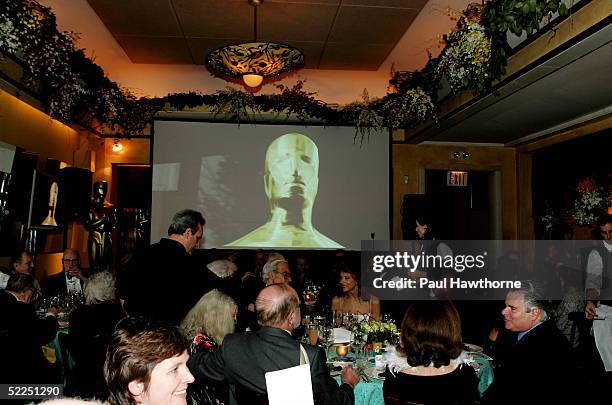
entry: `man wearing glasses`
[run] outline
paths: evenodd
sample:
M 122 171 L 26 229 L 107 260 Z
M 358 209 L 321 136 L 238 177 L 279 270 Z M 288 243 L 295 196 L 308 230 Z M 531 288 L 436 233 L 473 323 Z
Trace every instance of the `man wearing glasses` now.
M 65 250 L 62 259 L 62 272 L 47 277 L 45 292 L 47 296 L 78 294 L 82 294 L 83 292 L 84 284 L 87 279 L 83 274 L 80 265 L 80 255 L 77 250 L 69 248 Z
M 269 266 L 265 266 L 262 275 L 263 279 L 267 286 L 274 284 L 279 284 L 284 283 L 289 285 L 292 280 L 292 274 L 289 268 L 288 262 L 282 259 L 277 259 L 270 262 Z

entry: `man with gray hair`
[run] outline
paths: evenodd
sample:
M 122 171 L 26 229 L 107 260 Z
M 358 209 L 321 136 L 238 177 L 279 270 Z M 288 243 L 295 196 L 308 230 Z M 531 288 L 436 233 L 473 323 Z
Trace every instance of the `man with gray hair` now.
M 221 347 L 217 350 L 209 353 L 195 353 L 188 362 L 188 366 L 197 379 L 206 378 L 218 381 L 228 381 L 230 385 L 230 404 L 249 403 L 260 403 L 254 399 L 264 400 L 267 393 L 265 373 L 280 370 L 304 364 L 309 364 L 313 394 L 325 404 L 339 404 L 346 405 L 355 403 L 353 389 L 360 379 L 354 369 L 348 365 L 342 372 L 342 383 L 340 387 L 330 376 L 326 366 L 326 357 L 324 349 L 308 345 L 302 345 L 304 353 L 300 347 L 300 343 L 292 338 L 291 333 L 300 324 L 301 316 L 299 306 L 299 299 L 295 290 L 283 283 L 267 286 L 258 295 L 256 301 L 257 320 L 263 326 L 258 331 L 231 334 L 226 336 Z
M 287 261 L 283 259 L 275 259 L 266 263 L 262 271 L 262 279 L 266 286 L 274 284 L 285 283 L 289 284 L 292 280 L 292 275 Z
M 494 404 L 568 403 L 576 385 L 576 363 L 568 341 L 549 318 L 539 286 L 531 281 L 522 281 L 519 289 L 509 291 L 505 300 L 505 307 L 502 311 L 506 333 L 501 333 L 496 342 L 497 348 L 495 378 L 492 385 L 485 394 L 485 398 Z M 527 397 L 524 391 L 517 387 L 533 387 L 532 393 Z

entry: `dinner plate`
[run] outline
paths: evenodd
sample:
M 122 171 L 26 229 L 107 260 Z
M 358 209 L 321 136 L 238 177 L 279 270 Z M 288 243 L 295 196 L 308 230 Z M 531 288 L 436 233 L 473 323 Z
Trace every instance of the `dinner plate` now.
M 384 374 L 384 370 L 379 370 L 374 367 L 372 367 L 364 370 L 364 372 L 368 377 L 373 378 L 379 380 L 384 380 Z M 382 374 L 383 376 L 382 376 L 378 374 Z
M 356 361 L 355 357 L 339 356 L 332 358 L 332 361 L 335 362 L 348 363 L 352 363 Z
M 483 350 L 483 348 L 477 345 L 466 343 L 464 343 L 464 348 L 465 346 L 466 351 L 471 352 L 482 352 Z

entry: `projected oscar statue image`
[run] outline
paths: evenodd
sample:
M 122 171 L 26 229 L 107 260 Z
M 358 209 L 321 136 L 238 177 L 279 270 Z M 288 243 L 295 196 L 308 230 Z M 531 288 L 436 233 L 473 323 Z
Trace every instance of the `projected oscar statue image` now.
M 247 234 L 224 246 L 231 247 L 261 247 L 340 248 L 344 247 L 315 229 L 312 223 L 312 213 L 318 189 L 318 181 L 319 157 L 317 145 L 308 137 L 299 133 L 289 133 L 281 136 L 276 139 L 268 146 L 265 158 L 264 183 L 265 191 L 269 201 L 270 209 L 270 217 L 266 223 Z

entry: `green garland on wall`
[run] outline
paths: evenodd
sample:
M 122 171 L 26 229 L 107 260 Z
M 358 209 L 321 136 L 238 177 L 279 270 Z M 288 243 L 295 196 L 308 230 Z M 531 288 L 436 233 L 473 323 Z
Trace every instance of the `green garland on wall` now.
M 482 5 L 472 3 L 461 13 L 450 13 L 457 21 L 456 28 L 444 36 L 445 46 L 437 58 L 431 58 L 422 70 L 409 73 L 394 73 L 390 81 L 392 91 L 380 99 L 370 99 L 366 90 L 361 100 L 335 110 L 303 89 L 303 82 L 299 81 L 292 87 L 277 85 L 278 94 L 258 95 L 229 88 L 212 94 L 189 93 L 171 94 L 162 98 L 139 98 L 106 77 L 102 68 L 86 57 L 84 51 L 75 47 L 76 33 L 58 31 L 55 17 L 51 10 L 32 0 L 15 0 L 1 3 L 0 8 L 0 53 L 19 61 L 24 70 L 24 84 L 36 90 L 51 116 L 65 123 L 80 122 L 93 126 L 102 125 L 114 131 L 130 134 L 142 133 L 157 112 L 169 106 L 175 109 L 202 106 L 210 108 L 215 114 L 225 114 L 239 121 L 254 113 L 288 114 L 303 121 L 314 118 L 329 124 L 355 125 L 357 135 L 363 140 L 373 130 L 385 128 L 404 128 L 414 126 L 434 116 L 438 106 L 437 94 L 445 79 L 453 94 L 467 89 L 475 93 L 484 92 L 504 74 L 510 49 L 506 37 L 507 33 L 535 35 L 541 21 L 557 12 L 563 17 L 569 12 L 561 0 L 491 0 Z

